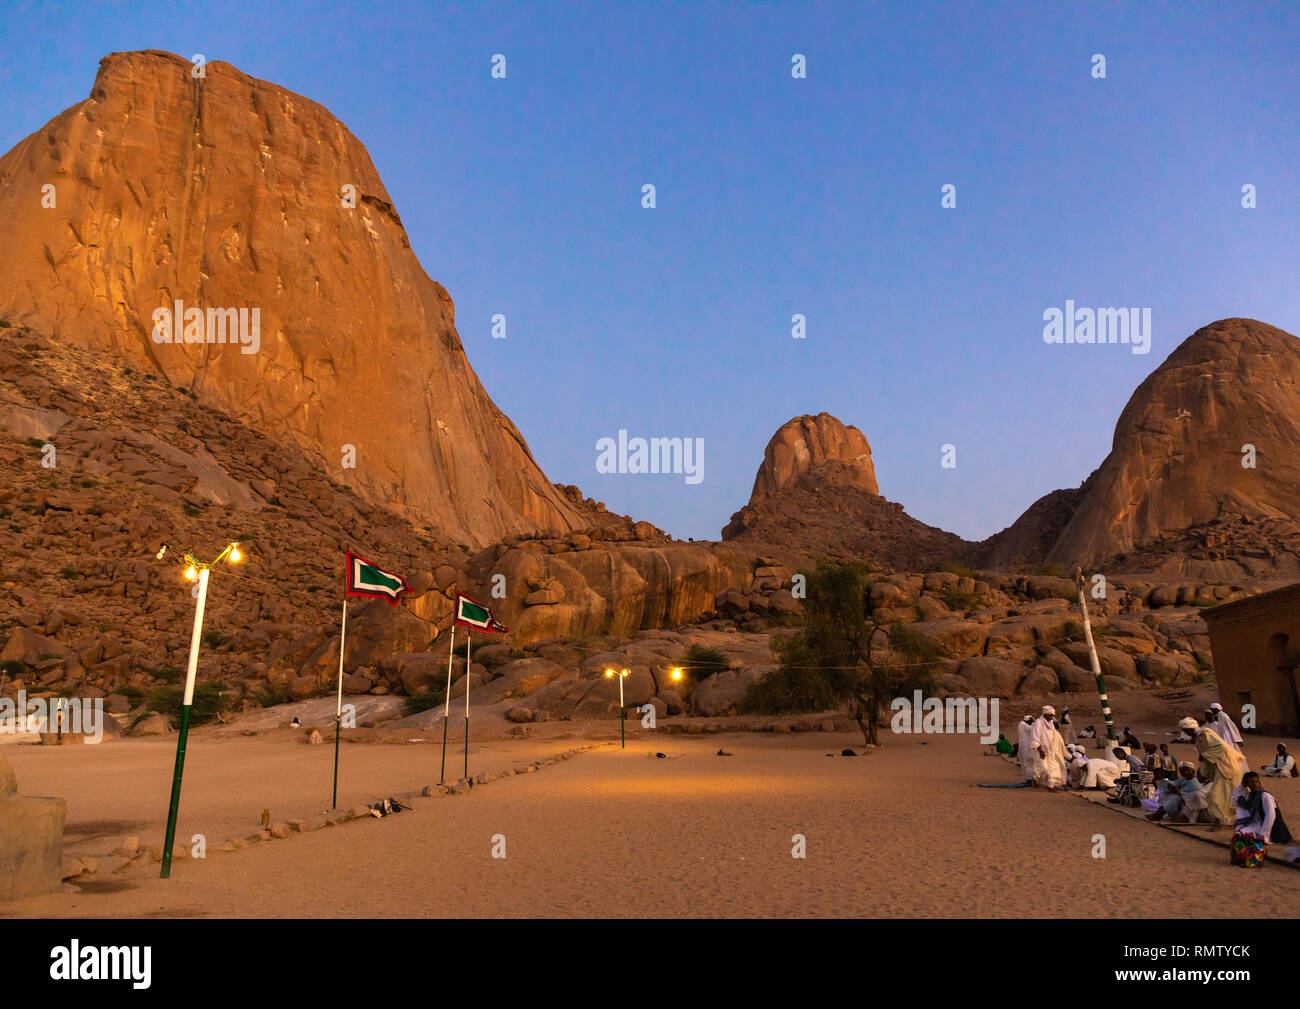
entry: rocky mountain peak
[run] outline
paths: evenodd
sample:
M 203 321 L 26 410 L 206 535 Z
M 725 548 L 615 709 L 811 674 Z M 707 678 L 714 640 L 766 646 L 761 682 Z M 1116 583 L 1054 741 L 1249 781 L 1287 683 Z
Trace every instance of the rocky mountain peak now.
M 207 62 L 200 77 L 191 61 L 170 53 L 143 50 L 106 56 L 87 99 L 67 109 L 0 159 L 0 246 L 6 253 L 0 284 L 0 315 L 55 340 L 80 345 L 158 375 L 277 441 L 295 446 L 363 496 L 466 543 L 485 544 L 503 535 L 541 530 L 566 531 L 582 524 L 573 507 L 544 476 L 520 433 L 488 396 L 467 360 L 454 325 L 453 300 L 417 261 L 396 208 L 363 145 L 328 109 L 222 62 Z
M 804 415 L 791 419 L 779 428 L 766 446 L 763 462 L 757 473 L 749 503 L 753 505 L 771 498 L 784 489 L 794 485 L 800 476 L 828 463 L 843 464 L 836 468 L 843 480 L 872 494 L 880 494 L 873 465 L 870 446 L 864 434 L 857 428 L 843 423 L 828 413 L 823 412 L 815 416 Z

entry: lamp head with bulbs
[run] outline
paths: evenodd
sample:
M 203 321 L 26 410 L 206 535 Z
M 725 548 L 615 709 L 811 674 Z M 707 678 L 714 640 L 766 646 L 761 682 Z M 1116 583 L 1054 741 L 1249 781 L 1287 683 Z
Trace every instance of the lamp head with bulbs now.
M 190 581 L 196 580 L 200 570 L 211 570 L 223 560 L 228 560 L 232 563 L 238 563 L 243 559 L 243 555 L 238 548 L 238 541 L 230 543 L 211 563 L 206 563 L 189 554 L 185 554 L 184 558 L 188 565 L 183 576 Z M 155 556 L 161 560 L 169 547 L 165 543 Z

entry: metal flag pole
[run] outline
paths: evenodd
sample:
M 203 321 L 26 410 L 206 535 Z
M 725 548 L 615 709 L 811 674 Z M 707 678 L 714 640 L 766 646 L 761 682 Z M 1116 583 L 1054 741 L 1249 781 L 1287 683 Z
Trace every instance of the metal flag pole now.
M 341 730 L 341 715 L 343 688 L 343 674 L 347 609 L 347 598 L 345 593 L 343 605 L 340 639 L 338 685 L 336 717 L 336 741 L 334 759 L 333 792 L 332 809 L 337 809 L 337 789 L 339 758 L 339 749 Z
M 182 783 L 183 772 L 196 676 L 209 574 L 208 568 L 204 567 L 197 571 L 199 591 L 192 631 L 177 748 L 161 868 L 161 878 L 169 878 Z
M 451 630 L 451 637 L 449 649 L 449 656 L 447 680 L 447 685 L 445 693 L 445 702 L 441 768 L 439 784 L 445 784 L 445 763 L 449 715 L 450 693 L 452 678 L 452 669 L 454 653 L 454 644 L 455 624 L 453 623 Z
M 471 660 L 470 640 L 472 636 L 471 629 L 467 627 L 466 640 L 466 665 L 465 680 L 466 684 L 465 699 L 465 750 L 464 777 L 468 779 L 469 731 L 469 723 L 470 713 L 469 700 Z

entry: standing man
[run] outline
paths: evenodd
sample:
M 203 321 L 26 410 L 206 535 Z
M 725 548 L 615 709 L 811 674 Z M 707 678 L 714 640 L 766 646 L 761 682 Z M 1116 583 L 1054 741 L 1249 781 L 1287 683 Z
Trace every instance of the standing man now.
M 1031 746 L 1037 758 L 1038 767 L 1035 779 L 1038 784 L 1044 785 L 1051 791 L 1063 785 L 1066 779 L 1066 759 L 1064 743 L 1054 723 L 1055 709 L 1049 705 L 1043 707 L 1041 715 L 1033 724 L 1031 736 Z
M 1072 724 L 1070 716 L 1070 709 L 1068 706 L 1063 708 L 1060 720 L 1060 725 L 1059 730 L 1067 746 L 1071 746 L 1076 742 L 1075 731 Z
M 1210 716 L 1215 720 L 1208 726 L 1214 731 L 1229 745 L 1239 752 L 1243 752 L 1243 737 L 1235 723 L 1218 702 L 1211 704 Z M 1242 773 L 1249 771 L 1250 767 L 1243 754 L 1242 763 Z
M 1024 781 L 1032 783 L 1037 773 L 1036 758 L 1031 741 L 1032 737 L 1033 719 L 1031 715 L 1026 714 L 1017 727 L 1018 740 L 1017 745 L 1017 751 Z
M 1235 820 L 1231 796 L 1234 789 L 1240 784 L 1242 776 L 1240 753 L 1228 744 L 1213 730 L 1198 724 L 1193 718 L 1187 717 L 1180 722 L 1180 727 L 1195 733 L 1194 744 L 1200 756 L 1198 778 L 1209 786 L 1205 794 L 1206 806 L 1214 821 L 1213 830 L 1217 830 L 1225 824 L 1231 824 Z

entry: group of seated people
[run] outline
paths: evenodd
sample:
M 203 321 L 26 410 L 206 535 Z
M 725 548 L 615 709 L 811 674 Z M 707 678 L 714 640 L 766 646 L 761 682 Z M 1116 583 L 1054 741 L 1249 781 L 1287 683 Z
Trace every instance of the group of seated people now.
M 1169 752 L 1167 744 L 1139 743 L 1145 750 L 1141 757 L 1132 750 L 1117 745 L 1112 752 L 1114 758 L 1103 755 L 1090 757 L 1082 744 L 1073 743 L 1065 745 L 1068 758 L 1066 788 L 1113 790 L 1122 776 L 1150 771 L 1155 781 L 1176 777 L 1178 763 Z
M 1170 753 L 1170 743 L 1141 742 L 1127 727 L 1117 744 L 1096 739 L 1101 753 L 1090 757 L 1082 743 L 1062 737 L 1061 728 L 1069 732 L 1068 715 L 1057 724 L 1054 710 L 1046 705 L 1038 720 L 1027 714 L 1018 728 L 1019 742 L 1013 745 L 1002 735 L 995 749 L 1019 757 L 1026 783 L 1073 789 L 1101 789 L 1111 791 L 1110 800 L 1147 809 L 1149 820 L 1210 824 L 1213 831 L 1227 825 L 1234 828 L 1231 844 L 1233 864 L 1250 867 L 1262 864 L 1269 843 L 1286 844 L 1292 840 L 1274 797 L 1264 789 L 1260 777 L 1300 777 L 1297 763 L 1284 743 L 1278 743 L 1272 760 L 1257 771 L 1251 770 L 1243 753 L 1241 732 L 1218 704 L 1200 718 L 1186 717 L 1179 722 L 1181 734 L 1172 741 L 1186 740 L 1195 744 L 1197 762 L 1180 762 Z M 1292 847 L 1283 854 L 1288 861 L 1300 860 L 1300 847 Z M 1078 735 L 1081 740 L 1098 738 L 1092 725 Z

